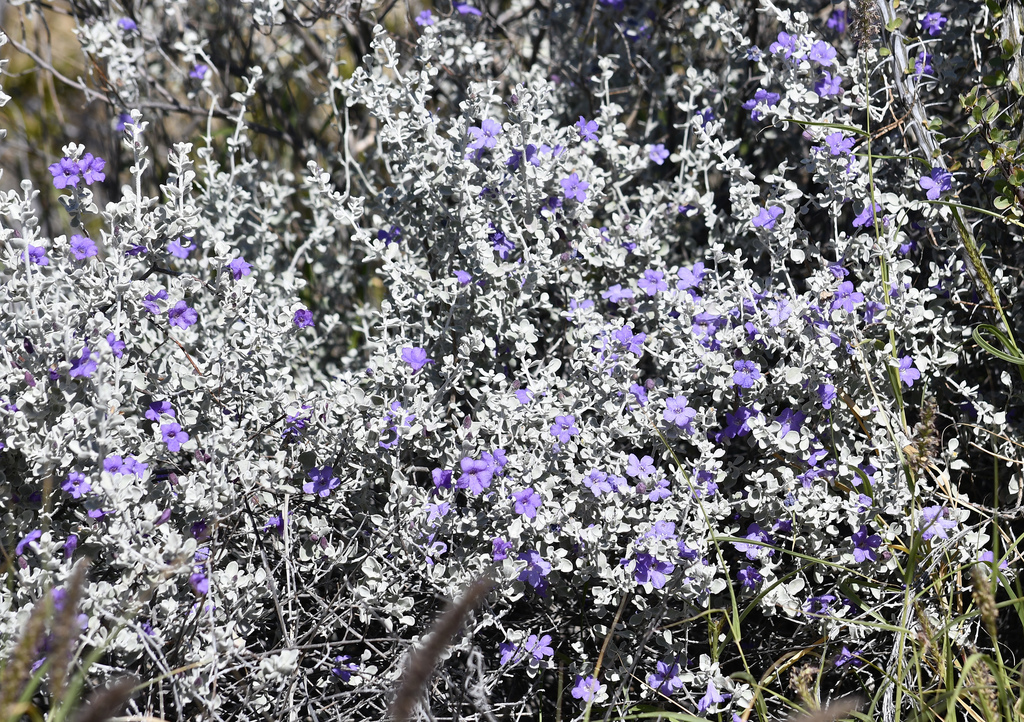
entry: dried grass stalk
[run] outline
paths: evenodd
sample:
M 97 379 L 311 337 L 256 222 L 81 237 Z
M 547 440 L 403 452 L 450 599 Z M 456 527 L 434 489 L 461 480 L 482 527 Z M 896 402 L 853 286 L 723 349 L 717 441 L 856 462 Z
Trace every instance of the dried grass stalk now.
M 14 708 L 32 674 L 32 668 L 39 645 L 45 631 L 46 623 L 52 613 L 53 606 L 51 598 L 47 595 L 36 603 L 30 615 L 22 636 L 0 674 L 0 720 L 5 720 L 16 712 Z
M 74 722 L 106 722 L 114 718 L 130 698 L 138 681 L 130 677 L 118 681 L 112 686 L 96 692 L 91 696 L 89 701 L 73 718 Z
M 391 708 L 391 716 L 397 722 L 407 722 L 440 656 L 454 638 L 471 610 L 480 602 L 493 585 L 493 580 L 482 578 L 475 581 L 467 590 L 458 601 L 451 605 L 445 613 L 435 624 L 422 648 L 412 654 L 402 676 L 401 683 Z
M 64 692 L 73 650 L 81 632 L 77 618 L 78 605 L 81 599 L 86 573 L 89 563 L 88 558 L 82 558 L 76 563 L 66 586 L 66 593 L 62 610 L 56 611 L 52 631 L 52 651 L 48 657 L 51 661 L 50 674 L 52 694 L 55 700 L 61 700 Z
M 829 706 L 806 715 L 791 718 L 791 722 L 835 722 L 850 716 L 859 709 L 862 703 L 862 699 L 854 697 L 841 700 L 829 705 Z

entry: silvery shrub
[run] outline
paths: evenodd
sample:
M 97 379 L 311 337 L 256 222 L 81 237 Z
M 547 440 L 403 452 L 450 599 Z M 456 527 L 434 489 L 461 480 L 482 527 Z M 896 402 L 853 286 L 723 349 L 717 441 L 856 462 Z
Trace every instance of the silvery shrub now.
M 80 651 L 104 648 L 88 676 L 95 683 L 130 672 L 146 683 L 130 710 L 171 719 L 382 719 L 408 656 L 449 601 L 480 576 L 496 582 L 434 674 L 419 708 L 437 718 L 553 715 L 559 696 L 566 715 L 645 704 L 729 720 L 754 704 L 754 681 L 788 650 L 811 648 L 830 690 L 856 689 L 896 663 L 901 647 L 884 625 L 917 628 L 940 612 L 937 590 L 962 583 L 949 571 L 1005 556 L 1006 541 L 992 542 L 992 506 L 1020 509 L 1020 377 L 972 339 L 979 323 L 1000 327 L 991 292 L 1010 315 L 1020 309 L 1019 228 L 984 213 L 993 192 L 958 104 L 993 55 L 985 7 L 958 1 L 891 5 L 788 2 L 480 2 L 430 8 L 252 0 L 207 7 L 173 0 L 72 4 L 73 31 L 90 71 L 72 80 L 96 115 L 30 174 L 7 148 L 0 198 L 0 502 L 3 515 L 0 652 L 12 648 L 33 604 L 62 586 L 78 558 L 93 559 L 81 612 Z M 8 22 L 8 59 L 30 51 L 30 34 Z M 14 112 L 3 115 L 9 142 L 24 136 Z M 20 19 L 39 23 L 37 3 L 20 3 Z M 949 635 L 963 645 L 975 629 L 966 623 Z M 979 260 L 964 248 L 987 244 Z

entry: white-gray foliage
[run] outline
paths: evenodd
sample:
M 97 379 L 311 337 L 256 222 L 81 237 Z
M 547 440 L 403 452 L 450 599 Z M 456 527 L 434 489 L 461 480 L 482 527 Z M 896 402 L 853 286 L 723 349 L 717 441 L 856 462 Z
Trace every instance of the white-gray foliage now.
M 760 675 L 785 651 L 812 644 L 838 689 L 855 673 L 834 663 L 844 645 L 885 668 L 896 639 L 876 622 L 911 624 L 915 611 L 900 586 L 913 539 L 921 576 L 975 562 L 991 546 L 988 502 L 996 462 L 1005 500 L 1021 489 L 1020 379 L 970 340 L 974 325 L 998 322 L 964 258 L 952 208 L 926 198 L 927 159 L 899 125 L 890 63 L 867 39 L 859 46 L 808 2 L 495 2 L 470 10 L 393 7 L 402 27 L 373 24 L 382 7 L 261 0 L 222 3 L 216 18 L 249 38 L 247 54 L 233 54 L 199 4 L 151 0 L 123 6 L 96 1 L 74 18 L 80 49 L 107 73 L 73 81 L 126 117 L 101 181 L 42 187 L 5 166 L 0 195 L 0 581 L 0 654 L 11 648 L 32 604 L 90 555 L 82 647 L 108 646 L 93 680 L 128 672 L 156 681 L 133 699 L 132 712 L 172 719 L 381 719 L 409 651 L 449 600 L 483 574 L 497 583 L 447 654 L 422 703 L 438 718 L 553 714 L 561 668 L 568 714 L 583 714 L 577 691 L 593 671 L 620 602 L 626 609 L 601 662 L 596 704 L 627 708 L 639 699 L 690 712 L 742 714 L 753 697 L 735 643 L 709 647 L 705 610 L 748 606 L 749 665 Z M 898 7 L 938 77 L 917 76 L 913 91 L 953 108 L 966 88 L 957 45 L 986 21 L 968 2 L 942 6 L 950 21 L 938 38 L 914 29 L 931 6 L 916 0 Z M 941 198 L 979 205 L 983 180 L 965 167 Z M 976 214 L 995 254 L 1020 241 L 1019 229 Z M 992 274 L 1005 308 L 1019 302 L 1019 265 Z M 62 154 L 83 168 L 99 151 L 69 136 Z M 294 127 L 267 105 L 304 93 Z M 196 132 L 176 138 L 168 112 L 191 111 Z M 660 662 L 680 665 L 671 685 L 651 682 Z M 55 194 L 60 216 L 45 210 L 39 194 Z M 820 84 L 839 75 L 841 95 Z

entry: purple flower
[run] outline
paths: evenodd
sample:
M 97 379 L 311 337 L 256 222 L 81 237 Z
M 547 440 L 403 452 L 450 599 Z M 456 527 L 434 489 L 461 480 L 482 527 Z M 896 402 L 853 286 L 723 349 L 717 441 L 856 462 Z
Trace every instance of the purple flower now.
M 311 469 L 306 475 L 312 480 L 304 483 L 302 488 L 304 493 L 309 494 L 315 494 L 325 498 L 330 495 L 331 491 L 340 485 L 340 479 L 334 476 L 332 466 L 323 466 L 325 467 Z
M 123 132 L 126 124 L 130 124 L 132 122 L 131 117 L 128 113 L 120 113 L 118 117 L 118 121 L 115 129 L 119 132 Z
M 669 489 L 669 483 L 667 479 L 662 478 L 657 481 L 647 497 L 648 501 L 654 502 L 668 498 L 672 495 Z
M 668 291 L 667 283 L 664 280 L 664 272 L 651 269 L 646 269 L 637 284 L 649 297 L 653 297 L 660 291 Z
M 454 6 L 457 12 L 462 15 L 471 14 L 477 16 L 482 16 L 482 12 L 475 7 L 465 3 L 459 3 Z
M 831 156 L 838 156 L 852 151 L 854 144 L 854 139 L 847 137 L 841 131 L 837 131 L 826 136 L 825 141 L 828 146 Z
M 200 80 L 204 79 L 209 69 L 207 65 L 203 64 L 196 64 L 190 72 L 189 77 L 193 79 Z
M 173 418 L 176 416 L 175 412 L 169 401 L 150 402 L 148 409 L 145 414 L 145 417 L 153 421 L 158 421 L 161 415 L 165 414 Z
M 124 460 L 120 470 L 124 474 L 132 474 L 141 479 L 148 468 L 148 464 L 143 463 L 132 457 L 129 457 Z
M 647 683 L 650 687 L 663 694 L 670 695 L 685 685 L 679 675 L 679 663 L 674 663 L 670 665 L 666 662 L 658 661 L 656 665 L 656 672 L 652 673 L 647 676 Z
M 570 312 L 565 316 L 569 319 L 573 319 L 574 313 L 578 310 L 586 310 L 594 307 L 594 302 L 589 299 L 584 300 L 581 302 L 574 298 L 570 300 Z
M 751 430 L 748 422 L 750 418 L 759 415 L 759 411 L 748 407 L 739 407 L 735 413 L 726 413 L 726 419 L 727 425 L 716 436 L 716 441 L 720 441 L 724 439 L 729 439 L 749 433 Z
M 532 662 L 537 663 L 542 662 L 545 657 L 553 656 L 553 648 L 550 646 L 552 639 L 550 635 L 539 636 L 534 634 L 528 637 L 524 645 L 524 650 L 533 657 Z
M 168 312 L 170 325 L 184 329 L 196 323 L 198 319 L 198 315 L 195 309 L 188 306 L 185 300 L 179 300 Z
M 855 305 L 864 301 L 864 294 L 854 291 L 854 284 L 849 281 L 845 281 L 840 283 L 835 293 L 831 306 L 831 311 L 843 310 L 849 313 L 853 313 L 855 309 Z
M 98 251 L 94 242 L 90 239 L 79 234 L 73 234 L 70 239 L 70 249 L 76 260 L 84 260 L 85 258 L 97 255 Z
M 142 305 L 152 314 L 157 314 L 160 312 L 156 301 L 161 300 L 166 300 L 168 297 L 168 293 L 166 289 L 161 289 L 155 294 L 147 294 L 145 297 Z
M 835 63 L 836 51 L 834 47 L 825 41 L 819 40 L 814 43 L 808 55 L 808 59 L 815 62 L 824 67 L 829 67 Z
M 175 239 L 168 244 L 168 250 L 170 254 L 180 259 L 184 259 L 188 257 L 192 250 L 195 250 L 197 244 L 190 242 L 193 240 L 189 237 L 183 237 L 190 243 L 186 246 L 181 245 L 182 238 Z
M 709 680 L 707 684 L 706 693 L 698 702 L 698 712 L 703 714 L 710 708 L 725 701 L 730 695 L 724 695 L 718 691 L 712 680 Z
M 783 207 L 765 207 L 760 209 L 758 215 L 752 219 L 751 224 L 755 227 L 762 227 L 770 231 L 774 226 L 778 218 L 783 215 L 784 211 Z
M 814 90 L 819 96 L 824 97 L 837 96 L 843 94 L 842 84 L 842 77 L 838 75 L 834 76 L 828 71 L 823 71 L 821 77 L 814 83 Z
M 646 338 L 646 334 L 642 333 L 633 334 L 631 324 L 626 324 L 612 334 L 614 339 L 623 345 L 627 351 L 639 357 L 643 355 L 643 344 Z
M 455 270 L 454 275 L 460 285 L 464 286 L 468 284 L 472 281 L 472 275 L 466 271 L 460 270 Z
M 582 141 L 597 141 L 596 131 L 598 130 L 598 124 L 596 120 L 587 121 L 584 116 L 579 116 L 579 119 L 575 125 L 578 131 Z
M 691 425 L 696 415 L 696 410 L 687 406 L 688 400 L 686 396 L 681 395 L 666 399 L 666 409 L 663 416 L 664 421 L 670 424 L 673 424 L 679 428 L 692 432 Z
M 497 474 L 505 467 L 508 462 L 504 449 L 500 448 L 495 448 L 493 453 L 485 452 L 482 455 L 482 459 L 487 463 L 488 463 L 494 473 Z
M 930 36 L 934 36 L 938 35 L 942 32 L 944 25 L 949 21 L 939 12 L 930 12 L 925 15 L 920 22 L 923 30 L 927 31 Z
M 484 148 L 492 148 L 496 146 L 497 138 L 503 131 L 501 124 L 489 118 L 483 120 L 480 126 L 475 126 L 468 128 L 469 134 L 473 136 L 474 140 L 468 147 L 475 150 L 481 150 Z
M 85 346 L 80 357 L 72 360 L 72 366 L 68 376 L 73 378 L 78 377 L 90 377 L 97 369 L 97 361 L 90 358 L 91 354 L 91 350 Z
M 314 321 L 312 313 L 307 309 L 300 309 L 294 312 L 293 321 L 297 328 L 311 327 L 314 325 Z
M 520 581 L 526 582 L 536 590 L 543 591 L 547 583 L 544 577 L 551 573 L 552 565 L 542 558 L 539 553 L 533 550 L 529 550 L 518 555 L 518 561 L 527 561 L 527 567 L 522 570 L 517 578 Z
M 915 75 L 919 77 L 925 74 L 930 74 L 934 71 L 930 62 L 932 55 L 922 50 L 917 57 L 915 61 Z
M 821 402 L 823 409 L 828 410 L 832 409 L 832 403 L 837 399 L 837 391 L 835 385 L 828 383 L 817 386 L 817 393 Z
M 431 473 L 433 482 L 436 490 L 448 489 L 452 488 L 452 472 L 449 470 L 444 470 L 436 467 Z
M 763 581 L 763 577 L 758 570 L 749 565 L 737 573 L 737 578 L 741 583 L 746 591 L 752 591 Z
M 595 497 L 599 497 L 604 493 L 612 493 L 614 489 L 612 485 L 608 480 L 608 474 L 602 470 L 596 469 L 592 469 L 588 474 L 583 477 L 583 484 L 592 491 Z
M 574 415 L 557 415 L 554 423 L 549 430 L 552 436 L 562 443 L 568 443 L 573 435 L 580 434 L 580 430 L 576 425 L 576 420 Z
M 106 340 L 113 354 L 117 358 L 122 358 L 126 345 L 123 341 L 119 340 L 114 333 L 110 333 L 106 336 Z
M 581 180 L 575 171 L 569 177 L 561 179 L 560 182 L 566 199 L 574 199 L 581 203 L 586 201 L 586 190 L 590 187 L 589 183 Z
M 424 10 L 419 13 L 415 19 L 416 24 L 422 27 L 425 26 L 433 25 L 435 21 L 430 10 Z
M 656 589 L 661 589 L 666 585 L 669 577 L 674 571 L 675 567 L 671 562 L 662 561 L 645 552 L 641 552 L 636 555 L 634 574 L 634 580 L 639 584 L 645 584 L 649 583 Z M 628 563 L 628 559 L 623 561 Z
M 820 596 L 813 596 L 808 598 L 804 607 L 804 611 L 812 615 L 828 615 L 831 613 L 830 608 L 832 603 L 836 602 L 836 596 L 829 594 L 825 594 Z
M 859 659 L 856 652 L 852 652 L 845 646 L 843 646 L 841 651 L 835 661 L 835 667 L 840 668 L 848 664 L 854 667 L 859 667 L 863 665 L 863 660 Z
M 751 523 L 748 527 L 745 538 L 755 543 L 737 542 L 733 544 L 737 551 L 744 553 L 747 559 L 752 561 L 757 559 L 767 553 L 770 557 L 774 552 L 764 546 L 774 544 L 771 536 L 756 523 Z
M 556 196 L 550 196 L 541 206 L 538 210 L 538 214 L 541 214 L 541 211 L 546 211 L 554 215 L 557 210 L 561 208 L 563 204 L 563 200 Z
M 137 30 L 137 25 L 131 18 L 124 17 L 118 21 L 117 25 L 124 33 L 133 32 Z
M 500 664 L 503 666 L 510 664 L 518 664 L 523 659 L 523 652 L 518 646 L 510 642 L 506 642 L 499 645 L 500 657 Z
M 75 534 L 70 534 L 67 538 L 63 546 L 65 560 L 70 559 L 78 545 L 78 536 Z
M 629 454 L 626 472 L 627 475 L 635 478 L 641 477 L 645 478 L 651 476 L 655 471 L 652 457 L 648 455 L 639 458 L 634 454 Z
M 27 250 L 29 261 L 37 265 L 44 266 L 49 265 L 49 260 L 46 254 L 46 249 L 41 246 L 36 246 L 29 244 Z M 22 257 L 24 259 L 24 253 Z
M 706 127 L 706 125 L 714 120 L 715 116 L 711 108 L 706 108 L 696 114 L 695 117 L 700 119 L 701 127 Z
M 359 665 L 348 661 L 351 657 L 348 655 L 340 655 L 335 657 L 334 664 L 336 665 L 331 668 L 331 674 L 338 677 L 344 682 L 349 682 L 353 673 L 359 672 Z
M 62 489 L 71 494 L 74 499 L 78 499 L 92 490 L 91 484 L 87 481 L 85 476 L 80 472 L 72 472 L 69 473 L 66 479 L 62 485 Z
M 978 557 L 978 561 L 982 563 L 986 563 L 991 565 L 994 564 L 994 553 L 990 550 L 983 550 Z M 1004 559 L 999 562 L 999 569 L 1004 571 L 1009 569 L 1008 560 Z
M 490 486 L 494 471 L 492 465 L 482 460 L 476 460 L 469 457 L 463 457 L 460 462 L 462 473 L 457 483 L 458 488 L 466 489 L 477 496 Z
M 627 288 L 623 289 L 620 284 L 615 284 L 600 294 L 605 299 L 612 303 L 617 303 L 624 300 L 631 300 L 634 298 L 634 294 L 632 290 Z
M 676 275 L 678 279 L 676 286 L 677 290 L 684 291 L 698 287 L 706 274 L 704 262 L 697 262 L 690 268 L 679 268 Z
M 856 216 L 852 224 L 855 227 L 861 227 L 872 226 L 875 220 L 875 216 L 884 210 L 878 203 L 867 203 L 861 213 Z
M 145 245 L 139 244 L 135 244 L 125 251 L 125 255 L 131 257 L 142 255 L 148 253 L 148 249 Z
M 422 368 L 429 363 L 434 363 L 434 361 L 428 358 L 425 349 L 420 347 L 406 347 L 402 349 L 401 355 L 403 362 L 407 363 L 412 369 L 413 373 L 417 372 Z
M 497 231 L 487 236 L 492 243 L 494 250 L 502 260 L 506 260 L 515 249 L 515 243 L 510 239 L 502 231 Z
M 635 396 L 641 406 L 645 406 L 648 400 L 646 390 L 638 384 L 634 383 L 629 387 L 629 392 Z
M 769 107 L 773 107 L 777 104 L 781 97 L 778 93 L 769 92 L 764 89 L 758 89 L 755 93 L 754 98 L 747 101 L 742 105 L 743 108 L 751 111 L 750 118 L 756 121 L 761 119 L 762 113 L 755 108 L 762 103 Z
M 170 423 L 161 425 L 161 432 L 163 440 L 171 452 L 178 452 L 183 444 L 188 442 L 190 437 L 187 433 L 183 431 L 180 425 L 176 423 Z
M 881 538 L 877 535 L 869 535 L 868 529 L 865 525 L 861 525 L 859 529 L 851 535 L 851 539 L 854 544 L 854 548 L 853 552 L 856 562 L 861 563 L 867 561 L 876 561 L 878 558 L 877 550 L 881 543 Z
M 583 677 L 577 674 L 573 689 L 570 691 L 573 697 L 587 703 L 591 703 L 605 690 L 605 685 L 599 683 L 594 676 Z
M 926 196 L 929 200 L 938 200 L 943 193 L 949 192 L 952 188 L 953 177 L 949 172 L 942 168 L 933 168 L 929 175 L 921 176 L 919 180 L 920 187 L 927 191 Z
M 827 26 L 833 29 L 840 34 L 844 33 L 847 26 L 846 10 L 841 9 L 834 9 L 827 20 Z
M 734 373 L 732 379 L 734 384 L 742 388 L 748 389 L 753 387 L 754 383 L 762 377 L 760 370 L 759 365 L 754 362 L 746 360 L 741 360 L 733 362 Z
M 56 189 L 63 189 L 69 186 L 77 186 L 80 179 L 80 168 L 78 163 L 69 158 L 65 157 L 47 167 L 53 177 L 53 184 Z
M 899 376 L 901 381 L 911 388 L 916 380 L 921 379 L 921 373 L 916 367 L 911 356 L 905 356 L 899 359 Z
M 201 571 L 196 571 L 190 575 L 189 580 L 190 585 L 195 593 L 200 596 L 206 596 L 209 592 L 209 581 L 206 575 Z
M 512 544 L 499 537 L 492 538 L 492 559 L 495 561 L 500 561 L 506 559 L 510 550 L 511 550 Z
M 17 556 L 21 556 L 24 552 L 26 548 L 33 544 L 37 540 L 41 537 L 42 533 L 40 529 L 36 529 L 29 532 L 16 546 L 15 551 Z
M 515 391 L 515 395 L 521 406 L 529 404 L 532 400 L 534 395 L 533 392 L 528 389 L 519 389 Z
M 796 37 L 785 32 L 778 32 L 777 41 L 773 42 L 769 47 L 769 52 L 774 54 L 784 50 L 784 58 L 789 59 L 796 50 Z
M 935 505 L 927 507 L 921 508 L 921 518 L 919 524 L 919 528 L 922 532 L 922 540 L 929 540 L 933 538 L 944 539 L 948 539 L 947 531 L 955 529 L 957 525 L 956 521 L 946 517 L 946 511 L 943 507 Z
M 390 230 L 380 229 L 378 230 L 377 235 L 378 240 L 383 241 L 386 247 L 392 243 L 397 243 L 401 240 L 402 232 L 400 226 L 392 226 Z
M 868 301 L 863 311 L 865 323 L 870 324 L 874 322 L 877 315 L 884 313 L 885 309 L 884 304 L 874 301 Z
M 649 159 L 657 165 L 663 165 L 664 161 L 668 158 L 670 154 L 663 144 L 656 144 L 649 146 L 648 151 Z
M 237 257 L 227 264 L 227 267 L 230 271 L 234 280 L 240 280 L 241 277 L 250 275 L 251 267 L 242 257 Z
M 542 499 L 533 488 L 529 488 L 518 491 L 512 493 L 511 497 L 515 502 L 514 508 L 516 513 L 524 516 L 529 519 L 535 518 L 538 510 L 542 504 Z
M 95 157 L 90 153 L 85 153 L 80 161 L 79 166 L 84 181 L 88 186 L 95 182 L 101 182 L 105 180 L 105 174 L 103 170 L 105 166 L 105 160 L 99 157 Z

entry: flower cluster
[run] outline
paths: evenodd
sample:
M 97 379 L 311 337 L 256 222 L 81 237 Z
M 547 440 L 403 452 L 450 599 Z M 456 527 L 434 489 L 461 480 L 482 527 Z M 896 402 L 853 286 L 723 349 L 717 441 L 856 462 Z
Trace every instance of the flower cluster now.
M 48 170 L 52 175 L 52 181 L 55 188 L 60 190 L 69 187 L 77 187 L 80 181 L 87 185 L 104 181 L 106 177 L 104 170 L 107 162 L 102 158 L 96 157 L 89 153 L 85 153 L 79 160 L 68 157 L 64 157 L 49 166 Z

